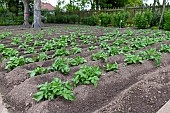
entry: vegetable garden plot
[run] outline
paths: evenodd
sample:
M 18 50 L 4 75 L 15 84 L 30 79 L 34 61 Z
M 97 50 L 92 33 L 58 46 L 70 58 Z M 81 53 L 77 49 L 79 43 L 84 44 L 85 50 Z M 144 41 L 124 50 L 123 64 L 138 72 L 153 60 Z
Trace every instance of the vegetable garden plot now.
M 105 28 L 101 27 L 75 26 L 60 26 L 56 27 L 52 27 L 37 31 L 30 31 L 26 30 L 20 31 L 12 31 L 1 33 L 0 38 L 1 42 L 0 47 L 0 55 L 1 59 L 0 70 L 0 86 L 1 92 L 4 96 L 4 102 L 7 103 L 11 112 L 16 113 L 24 112 L 25 113 L 37 113 L 42 111 L 46 113 L 77 113 L 102 112 L 106 111 L 111 112 L 134 112 L 156 112 L 169 98 L 170 90 L 169 83 L 170 75 L 168 71 L 170 62 L 170 32 L 146 30 L 122 29 Z

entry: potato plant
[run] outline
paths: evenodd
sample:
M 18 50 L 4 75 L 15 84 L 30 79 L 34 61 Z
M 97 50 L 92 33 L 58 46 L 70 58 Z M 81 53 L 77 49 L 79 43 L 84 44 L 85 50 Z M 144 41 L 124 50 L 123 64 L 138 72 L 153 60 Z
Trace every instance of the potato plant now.
M 106 71 L 107 72 L 111 71 L 118 72 L 118 66 L 117 62 L 113 63 L 114 64 L 107 63 L 105 67 L 104 65 L 104 67 Z
M 72 91 L 72 87 L 73 88 L 70 82 L 66 81 L 67 82 L 63 82 L 58 78 L 53 78 L 55 79 L 51 82 L 50 83 L 46 82 L 44 84 L 40 84 L 38 87 L 39 91 L 33 95 L 34 100 L 38 101 L 43 100 L 51 100 L 56 98 L 60 96 L 61 97 L 66 98 L 64 99 L 72 101 L 75 100 L 75 96 Z
M 100 75 L 101 77 L 102 71 L 99 67 L 95 66 L 88 66 L 85 65 L 81 66 L 81 67 L 79 71 L 75 72 L 75 75 L 73 79 L 72 80 L 74 84 L 74 86 L 78 85 L 78 84 L 82 85 L 83 84 L 89 84 L 91 83 L 95 86 L 93 87 L 97 87 L 97 83 L 99 80 Z
M 70 67 L 68 63 L 68 59 L 66 58 L 57 57 L 57 58 L 53 64 L 52 65 L 52 70 L 55 71 L 60 71 L 64 74 L 68 74 L 70 70 Z

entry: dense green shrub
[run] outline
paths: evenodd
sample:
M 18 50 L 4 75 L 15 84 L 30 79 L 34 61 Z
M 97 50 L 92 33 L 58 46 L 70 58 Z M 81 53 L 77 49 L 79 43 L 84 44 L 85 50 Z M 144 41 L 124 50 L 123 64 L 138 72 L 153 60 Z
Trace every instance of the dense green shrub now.
M 56 22 L 54 23 L 67 23 L 67 16 L 63 15 L 56 15 L 55 20 L 56 18 Z
M 128 19 L 129 15 L 129 13 L 127 12 L 119 12 L 113 15 L 114 20 L 113 21 L 113 25 L 117 27 L 125 27 L 127 19 Z
M 68 15 L 67 17 L 68 23 L 74 23 L 74 24 L 78 21 L 78 17 L 80 16 L 77 15 Z
M 0 9 L 0 16 L 3 16 L 4 13 L 5 15 L 6 9 L 3 9 L 1 6 Z
M 165 12 L 164 16 L 165 20 L 164 27 L 165 30 L 170 30 L 170 11 L 166 11 L 168 12 Z
M 112 19 L 112 15 L 107 13 L 101 13 L 99 16 L 99 17 L 101 21 L 101 26 L 107 27 L 110 23 L 111 24 Z
M 153 16 L 152 21 L 151 19 L 150 27 L 154 26 L 158 26 L 159 24 L 160 19 L 161 15 L 160 13 L 154 13 Z
M 0 26 L 4 26 L 13 25 L 19 25 L 23 24 L 24 21 L 23 16 L 17 16 L 13 17 L 9 15 L 8 16 L 4 16 L 0 17 Z
M 138 28 L 144 29 L 149 27 L 152 19 L 153 15 L 151 11 L 148 11 L 144 12 L 138 12 L 135 17 L 134 19 L 135 23 L 135 26 Z
M 159 28 L 163 29 L 165 21 L 164 15 L 162 21 L 160 25 L 160 26 L 159 25 L 160 19 L 161 17 L 161 13 L 156 13 L 158 12 L 154 13 L 150 24 L 150 28 L 151 27 L 155 28 L 153 27 L 157 28 L 155 27 L 158 26 L 159 26 L 160 27 Z
M 87 25 L 94 26 L 98 24 L 99 20 L 100 19 L 96 16 L 92 16 L 90 17 L 86 17 L 81 20 L 82 22 L 82 24 Z
M 48 14 L 47 17 L 46 23 L 55 23 L 56 21 L 55 16 L 50 14 Z
M 49 14 L 47 16 L 46 14 L 47 18 L 46 23 L 74 23 L 75 24 L 78 20 L 78 15 L 61 15 L 61 14 L 54 16 L 56 15 Z
M 19 22 L 11 21 L 0 21 L 0 26 L 4 26 L 17 25 L 21 25 L 23 23 L 21 22 L 17 21 Z

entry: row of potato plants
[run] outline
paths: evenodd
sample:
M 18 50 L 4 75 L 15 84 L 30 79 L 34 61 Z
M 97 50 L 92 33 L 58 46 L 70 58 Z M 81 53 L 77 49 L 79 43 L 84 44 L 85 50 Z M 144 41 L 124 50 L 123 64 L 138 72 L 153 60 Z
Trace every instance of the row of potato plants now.
M 149 50 L 143 51 L 138 52 L 136 55 L 132 55 L 128 54 L 127 55 L 125 59 L 125 61 L 127 64 L 131 64 L 139 62 L 142 63 L 143 61 L 141 60 L 151 60 L 155 59 L 158 66 L 160 63 L 161 53 L 159 53 L 162 52 L 169 52 L 170 50 L 170 46 L 163 44 L 162 43 L 160 50 L 159 50 L 160 52 L 159 52 L 156 51 L 156 48 L 153 48 Z M 97 81 L 100 79 L 96 76 L 98 75 L 100 75 L 98 74 L 102 72 L 98 70 L 100 70 L 99 67 L 97 67 L 92 71 L 90 68 L 94 67 L 92 66 L 85 66 L 83 65 L 80 69 L 79 71 L 75 72 L 75 77 L 72 79 L 74 86 L 78 84 L 88 84 L 93 83 L 96 88 L 97 84 Z M 34 99 L 38 101 L 42 100 L 43 99 L 52 99 L 47 97 L 49 96 L 44 97 L 44 92 L 47 92 L 42 90 L 41 89 L 39 85 L 40 91 L 40 92 L 35 93 L 34 95 Z M 74 100 L 75 99 L 75 97 L 74 95 L 74 99 L 72 98 L 70 99 L 69 96 L 73 95 L 72 91 L 71 93 L 72 89 L 70 89 L 70 93 L 67 95 L 68 97 L 63 97 L 68 100 Z M 89 73 L 89 75 L 94 75 L 89 72 L 93 72 L 95 71 L 96 71 L 96 72 L 95 76 L 90 78 L 87 77 Z M 111 69 L 117 70 L 118 65 L 116 64 L 118 63 L 114 63 L 114 68 Z M 106 65 L 107 69 L 109 69 L 109 64 Z M 97 70 L 99 71 L 97 72 L 96 70 Z M 63 95 L 58 95 L 61 96 Z M 40 93 L 41 92 L 41 95 Z M 42 99 L 39 99 L 40 98 Z
M 38 88 L 40 91 L 34 94 L 34 99 L 37 101 L 49 99 L 53 99 L 59 97 L 57 96 L 61 96 L 68 100 L 72 100 L 71 101 L 75 100 L 75 96 L 72 91 L 73 89 L 73 87 L 70 82 L 62 82 L 60 79 L 56 78 L 50 83 L 46 82 L 45 84 L 42 84 L 38 86 Z M 103 75 L 102 74 L 102 72 L 100 68 L 96 66 L 90 66 L 82 65 L 79 71 L 75 72 L 75 75 L 72 81 L 74 85 L 75 86 L 79 84 L 81 85 L 84 84 L 89 84 L 91 83 L 95 86 L 93 87 L 97 87 L 97 83 L 99 80 L 99 76 Z M 126 64 L 134 64 L 138 62 L 143 63 L 143 60 L 156 60 L 156 64 L 159 65 L 160 65 L 161 52 L 170 52 L 170 46 L 165 44 L 162 44 L 160 49 L 158 53 L 156 50 L 156 48 L 151 48 L 150 50 L 142 51 L 141 51 L 134 55 L 130 54 L 126 54 L 126 56 L 125 60 Z M 112 70 L 117 71 L 118 69 L 118 64 L 116 63 L 114 64 L 108 64 L 105 66 L 107 71 Z M 58 70 L 58 67 L 57 68 Z
M 162 38 L 158 38 L 140 37 L 135 37 L 137 38 L 132 38 L 132 40 L 126 40 L 122 38 L 123 39 L 117 39 L 114 43 L 113 41 L 113 45 L 120 46 L 123 42 L 126 43 L 130 42 L 130 41 L 134 42 L 132 44 L 132 47 L 135 47 L 137 49 L 144 47 L 149 43 L 148 45 L 150 44 L 154 44 L 154 43 L 163 41 L 169 39 L 169 37 Z M 46 45 L 40 50 L 45 51 L 49 50 L 54 47 L 50 46 L 52 45 L 58 45 L 58 48 L 63 48 L 59 46 L 62 45 L 64 48 L 63 44 L 64 43 L 67 45 L 68 37 L 66 36 L 62 36 L 57 43 L 53 40 L 49 40 L 52 42 L 50 43 L 46 43 Z M 100 47 L 105 49 L 109 49 L 108 51 L 110 55 L 114 55 L 118 53 L 119 52 L 115 50 L 119 47 L 110 47 L 104 40 L 100 45 Z M 6 48 L 8 49 L 3 50 L 3 57 L 4 59 L 9 57 L 18 55 L 18 51 L 15 50 L 11 48 Z M 69 51 L 60 49 L 57 49 L 55 53 L 52 57 L 53 59 L 55 56 L 59 56 L 63 54 L 62 53 L 66 55 L 69 55 Z M 128 45 L 123 47 L 120 53 L 127 52 L 130 50 L 134 50 Z M 27 51 L 23 52 L 26 54 L 34 53 L 36 52 L 34 48 L 33 47 L 29 47 Z M 76 48 L 72 48 L 74 54 L 78 53 L 82 51 L 81 48 L 74 47 Z M 96 56 L 106 57 L 108 56 L 102 52 L 99 52 L 99 54 L 97 53 L 96 52 Z M 89 50 L 93 50 L 98 47 L 92 46 L 91 47 L 90 45 Z M 3 46 L 1 43 L 0 48 L 4 49 L 4 44 Z M 94 57 L 91 59 L 96 60 L 99 58 L 94 58 Z M 26 36 L 30 36 L 33 37 L 29 34 L 26 34 Z M 138 41 L 142 39 L 145 39 L 140 42 Z M 43 56 L 43 55 L 40 54 L 40 56 Z M 64 42 L 63 43 L 60 43 L 60 42 Z M 132 31 L 127 31 L 130 32 Z M 95 55 L 91 55 L 94 56 L 95 56 Z M 40 60 L 35 60 L 38 61 Z M 101 36 L 100 38 L 102 38 Z M 62 51 L 64 52 L 61 52 Z M 6 54 L 7 53 L 9 54 Z M 45 57 L 45 54 L 44 56 Z

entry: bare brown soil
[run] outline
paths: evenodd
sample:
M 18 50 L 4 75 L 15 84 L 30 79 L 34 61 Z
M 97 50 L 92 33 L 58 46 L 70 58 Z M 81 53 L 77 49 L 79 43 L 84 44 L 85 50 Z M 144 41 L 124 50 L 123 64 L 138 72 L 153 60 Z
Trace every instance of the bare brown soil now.
M 3 100 L 6 104 L 7 109 L 11 113 L 156 113 L 170 98 L 170 53 L 163 53 L 162 55 L 160 68 L 156 66 L 154 61 L 146 61 L 142 64 L 138 64 L 126 65 L 124 61 L 124 55 L 122 54 L 108 57 L 108 62 L 113 63 L 116 61 L 119 65 L 119 69 L 118 73 L 112 71 L 107 73 L 102 66 L 106 64 L 102 59 L 96 61 L 92 61 L 91 56 L 94 53 L 96 53 L 101 50 L 98 43 L 95 44 L 83 45 L 77 47 L 81 47 L 83 51 L 75 55 L 65 56 L 71 58 L 75 58 L 75 56 L 79 56 L 83 57 L 88 61 L 85 65 L 99 66 L 103 72 L 99 82 L 97 88 L 94 88 L 92 84 L 90 85 L 79 85 L 72 90 L 76 96 L 76 101 L 68 101 L 61 97 L 59 97 L 53 100 L 49 100 L 37 102 L 33 99 L 33 94 L 37 92 L 37 85 L 47 82 L 51 82 L 55 77 L 59 78 L 63 81 L 70 81 L 74 77 L 74 73 L 79 70 L 81 65 L 77 66 L 72 66 L 70 71 L 68 75 L 64 75 L 59 72 L 52 72 L 45 74 L 29 78 L 29 71 L 34 69 L 38 66 L 47 67 L 51 65 L 55 60 L 55 58 L 49 60 L 32 63 L 16 68 L 11 71 L 8 71 L 4 69 L 7 61 L 0 63 L 0 93 L 4 95 Z M 106 34 L 106 32 L 111 32 L 115 29 L 111 28 L 107 28 L 87 27 L 89 31 L 84 31 L 83 26 L 73 25 L 60 25 L 56 27 L 52 27 L 56 30 L 50 37 L 46 31 L 43 38 L 47 38 L 46 36 L 53 38 L 60 35 L 54 35 L 58 33 L 61 35 L 69 34 L 69 32 L 76 32 L 76 29 L 80 29 L 82 33 L 92 31 L 93 34 L 97 36 L 101 36 Z M 25 29 L 23 30 L 11 30 L 14 34 L 18 33 L 23 34 L 29 32 L 33 34 L 37 34 L 40 30 Z M 149 46 L 139 50 L 146 50 L 155 47 L 159 49 L 161 44 L 170 44 L 170 41 L 164 41 Z M 20 45 L 13 46 L 6 44 L 12 41 L 10 36 L 6 39 L 2 39 L 1 44 L 4 44 L 9 47 L 16 48 Z M 98 46 L 96 50 L 90 52 L 86 50 L 92 45 Z M 23 52 L 18 49 L 22 56 L 32 57 L 36 54 L 29 54 L 25 55 Z M 47 54 L 51 55 L 56 51 L 53 50 L 46 52 Z M 120 32 L 122 33 L 127 29 L 121 29 Z M 114 41 L 107 41 L 111 45 Z M 83 44 L 80 40 L 78 44 Z M 72 48 L 69 45 L 68 48 Z

